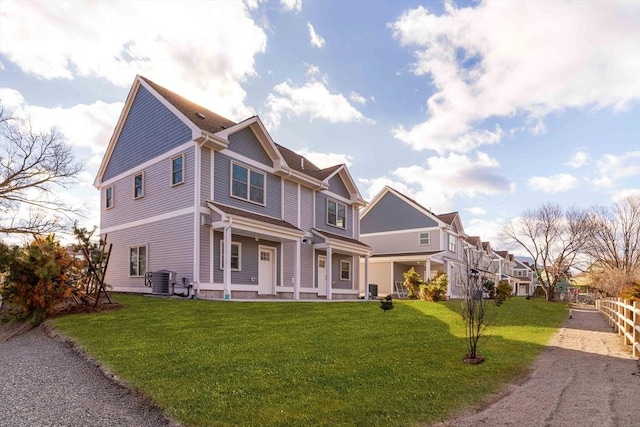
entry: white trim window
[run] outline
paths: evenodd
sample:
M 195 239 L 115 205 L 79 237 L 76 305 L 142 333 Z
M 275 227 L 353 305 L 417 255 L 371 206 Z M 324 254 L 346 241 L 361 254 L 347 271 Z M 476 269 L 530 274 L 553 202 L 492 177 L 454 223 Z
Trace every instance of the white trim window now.
M 241 243 L 237 242 L 231 242 L 231 271 L 241 271 L 241 253 L 242 255 L 241 247 Z M 224 270 L 224 241 L 220 240 L 220 270 Z
M 327 206 L 326 223 L 332 226 L 344 229 L 346 226 L 346 205 L 337 202 L 329 199 L 327 199 Z
M 144 276 L 146 272 L 147 260 L 147 245 L 141 245 L 139 246 L 133 246 L 129 247 L 129 277 L 139 277 Z
M 231 164 L 231 196 L 236 198 L 262 205 L 265 205 L 265 194 L 266 174 L 233 162 Z
M 144 195 L 144 173 L 140 173 L 135 175 L 134 176 L 134 199 L 138 199 L 143 197 Z
M 455 235 L 449 234 L 448 237 L 448 248 L 450 252 L 456 252 L 457 243 L 457 239 Z
M 185 168 L 184 164 L 185 158 L 184 153 L 180 154 L 171 158 L 171 186 L 176 186 L 184 183 L 185 173 L 184 175 Z
M 113 186 L 110 186 L 105 188 L 105 208 L 110 210 L 113 206 Z
M 340 279 L 343 280 L 350 280 L 351 278 L 351 261 L 341 260 L 340 263 Z
M 424 246 L 430 245 L 430 232 L 423 232 L 419 233 L 419 245 Z

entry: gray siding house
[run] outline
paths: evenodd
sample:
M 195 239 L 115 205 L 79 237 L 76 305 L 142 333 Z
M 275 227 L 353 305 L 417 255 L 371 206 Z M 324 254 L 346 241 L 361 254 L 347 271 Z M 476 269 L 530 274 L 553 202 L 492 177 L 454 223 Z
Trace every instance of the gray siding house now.
M 459 215 L 455 212 L 437 215 L 410 198 L 386 185 L 361 212 L 360 227 L 360 239 L 372 248 L 372 256 L 368 261 L 361 264 L 363 270 L 368 269 L 369 282 L 365 281 L 363 273 L 360 287 L 363 293 L 367 283 L 375 283 L 378 287 L 378 295 L 395 294 L 394 283 L 403 281 L 403 273 L 413 267 L 426 281 L 441 273 L 447 274 L 449 279 L 448 294 L 450 298 L 460 297 L 462 293 L 460 274 L 467 267 L 463 265 L 466 237 Z
M 101 232 L 113 246 L 106 282 L 119 292 L 152 292 L 145 284 L 145 273 L 163 270 L 176 272 L 176 284 L 191 285 L 198 296 L 205 298 L 309 298 L 336 299 L 357 298 L 359 281 L 366 280 L 368 269 L 358 269 L 361 257 L 367 266 L 370 248 L 359 240 L 359 208 L 366 205 L 345 165 L 321 169 L 305 158 L 274 142 L 257 115 L 236 123 L 199 106 L 143 77 L 136 76 L 93 185 L 101 191 Z

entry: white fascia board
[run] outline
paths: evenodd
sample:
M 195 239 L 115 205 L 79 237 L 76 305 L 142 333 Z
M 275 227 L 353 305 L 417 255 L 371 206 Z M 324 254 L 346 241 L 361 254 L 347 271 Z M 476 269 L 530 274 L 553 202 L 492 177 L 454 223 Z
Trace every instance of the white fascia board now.
M 438 231 L 440 230 L 435 227 L 429 227 L 427 228 L 422 228 L 406 229 L 386 231 L 381 232 L 365 233 L 360 233 L 360 238 L 369 237 L 400 234 L 415 233 L 425 232 Z

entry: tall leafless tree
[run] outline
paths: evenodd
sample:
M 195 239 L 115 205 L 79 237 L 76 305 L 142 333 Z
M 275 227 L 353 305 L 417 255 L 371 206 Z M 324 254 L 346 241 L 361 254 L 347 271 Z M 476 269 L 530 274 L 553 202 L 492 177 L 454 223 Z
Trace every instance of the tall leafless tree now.
M 75 161 L 70 147 L 64 141 L 61 134 L 54 129 L 47 132 L 38 132 L 33 129 L 30 122 L 11 117 L 0 105 L 0 233 L 37 235 L 51 233 L 66 228 L 70 221 L 66 221 L 73 210 L 71 206 L 55 194 L 55 186 L 64 187 L 74 182 L 74 178 L 81 170 L 81 165 Z
M 563 278 L 568 277 L 570 268 L 583 267 L 580 263 L 584 262 L 583 251 L 588 239 L 590 226 L 589 212 L 575 208 L 564 211 L 556 204 L 544 204 L 538 208 L 526 210 L 523 214 L 504 225 L 501 231 L 501 237 L 504 243 L 513 248 L 520 247 L 524 249 L 534 261 L 534 266 L 537 271 L 538 280 L 545 292 L 547 301 L 553 301 L 557 283 Z
M 610 208 L 596 207 L 591 210 L 591 224 L 589 238 L 585 247 L 585 251 L 591 259 L 590 277 L 593 285 L 606 293 L 617 296 L 624 288 L 640 278 L 640 195 L 632 195 L 622 199 Z

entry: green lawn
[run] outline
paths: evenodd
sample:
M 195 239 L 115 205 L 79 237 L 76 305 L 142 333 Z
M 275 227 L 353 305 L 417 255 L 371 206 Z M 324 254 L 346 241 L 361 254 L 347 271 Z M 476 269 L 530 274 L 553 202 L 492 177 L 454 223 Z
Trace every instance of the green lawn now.
M 433 422 L 445 418 L 467 404 L 476 403 L 525 371 L 567 315 L 567 305 L 513 297 L 495 310 L 499 313 L 486 341 L 481 342 L 480 353 L 488 359 L 481 365 L 473 366 L 460 362 L 466 351 L 462 321 L 458 313 L 459 302 L 430 303 L 417 301 L 394 301 L 394 309 L 384 313 L 376 302 L 328 303 L 221 302 L 167 299 L 118 295 L 114 298 L 125 306 L 123 310 L 87 315 L 71 315 L 50 321 L 58 330 L 77 341 L 92 355 L 151 398 L 170 415 L 186 425 L 207 426 L 239 425 L 288 426 L 324 425 L 329 426 L 391 426 Z

